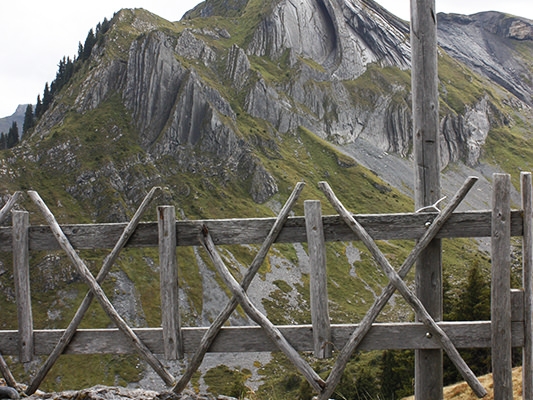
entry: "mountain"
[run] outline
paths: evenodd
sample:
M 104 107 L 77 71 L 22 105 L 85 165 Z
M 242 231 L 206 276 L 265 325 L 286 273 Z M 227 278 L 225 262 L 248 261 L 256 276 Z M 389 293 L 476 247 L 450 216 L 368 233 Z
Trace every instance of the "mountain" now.
M 533 21 L 497 12 L 484 12 L 469 16 L 450 14 L 438 14 L 439 44 L 446 52 L 466 65 L 477 73 L 485 76 L 512 93 L 529 106 L 533 105 L 533 75 L 532 71 L 533 59 L 532 51 L 533 29 Z
M 347 206 L 356 213 L 411 212 L 413 190 L 410 52 L 409 29 L 406 23 L 370 0 L 206 0 L 174 24 L 142 9 L 123 9 L 96 30 L 94 41 L 72 65 L 72 75 L 63 79 L 48 108 L 21 144 L 0 154 L 1 194 L 30 189 L 38 191 L 61 223 L 108 222 L 126 221 L 149 189 L 156 185 L 166 188 L 158 202 L 176 205 L 180 219 L 255 217 L 272 216 L 283 204 L 297 181 L 306 180 L 305 199 L 323 199 L 316 182 L 326 179 Z M 472 16 L 439 15 L 439 68 L 443 194 L 453 193 L 468 175 L 478 175 L 481 179 L 465 204 L 476 209 L 489 209 L 491 173 L 508 171 L 517 187 L 519 170 L 531 170 L 533 42 L 530 36 L 531 20 L 494 13 L 483 13 Z M 308 323 L 308 263 L 305 245 L 295 244 L 276 247 L 255 290 L 249 290 L 253 300 L 276 324 Z M 331 288 L 331 318 L 336 322 L 357 321 L 386 282 L 360 244 L 332 243 L 328 250 L 328 270 Z M 124 317 L 137 326 L 159 325 L 160 307 L 152 294 L 158 291 L 157 252 L 148 248 L 122 256 L 107 287 Z M 35 327 L 62 327 L 67 323 L 73 303 L 84 288 L 64 254 L 38 254 L 32 258 L 35 274 Z M 208 325 L 227 296 L 200 249 L 179 249 L 183 322 L 192 325 Z M 466 265 L 480 265 L 488 272 L 490 258 L 478 241 L 447 242 L 444 257 L 447 275 L 459 286 Z M 282 399 L 299 390 L 301 378 L 287 372 L 277 354 L 260 361 L 245 361 L 237 375 L 266 375 L 269 387 L 280 387 Z M 133 369 L 121 373 L 116 358 L 83 360 L 94 374 L 85 384 L 121 381 L 153 384 L 149 371 Z M 254 247 L 224 249 L 234 269 L 242 272 L 256 251 Z M 397 298 L 384 314 L 383 319 L 411 319 L 410 310 Z M 383 243 L 386 253 L 401 260 L 408 253 L 411 243 Z M 108 326 L 104 314 L 97 309 L 88 317 L 87 326 Z M 195 384 L 214 387 L 214 376 L 228 371 L 206 367 L 207 376 Z M 48 387 L 81 384 L 77 375 L 47 382 Z M 10 288 L 9 260 L 3 263 L 0 276 L 0 288 Z M 374 356 L 361 356 L 356 361 L 373 370 L 379 364 Z M 2 310 L 14 310 L 13 296 L 0 297 Z M 66 357 L 56 374 L 72 370 L 75 362 Z M 32 223 L 43 223 L 30 202 L 21 205 L 32 212 Z M 0 319 L 2 329 L 12 329 L 16 316 Z M 239 312 L 230 321 L 235 324 L 249 323 Z M 294 211 L 303 216 L 301 200 Z M 324 213 L 334 212 L 324 201 Z
M 26 103 L 25 105 L 18 105 L 16 109 L 15 113 L 10 116 L 6 117 L 0 118 L 0 132 L 7 134 L 13 123 L 16 122 L 19 129 L 19 136 L 22 132 L 22 129 L 24 121 L 25 112 L 27 107 Z

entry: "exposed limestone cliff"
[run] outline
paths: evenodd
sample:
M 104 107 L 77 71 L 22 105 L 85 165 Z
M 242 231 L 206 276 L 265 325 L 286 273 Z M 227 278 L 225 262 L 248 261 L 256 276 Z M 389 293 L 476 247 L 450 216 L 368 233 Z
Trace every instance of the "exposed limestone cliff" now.
M 310 0 L 295 2 L 283 0 L 278 2 L 270 14 L 261 20 L 247 49 L 249 54 L 278 59 L 289 49 L 298 56 L 310 59 L 324 67 L 329 75 L 336 79 L 356 79 L 365 71 L 368 64 L 377 63 L 382 66 L 393 65 L 402 68 L 408 68 L 410 64 L 410 50 L 406 38 L 408 28 L 395 17 L 372 4 L 361 1 L 350 1 Z
M 234 42 L 230 28 L 214 25 L 210 29 L 187 27 L 173 32 L 161 28 L 145 13 L 125 10 L 118 14 L 108 38 L 93 49 L 91 67 L 75 95 L 75 112 L 82 113 L 95 109 L 117 91 L 138 132 L 141 145 L 156 162 L 164 157 L 174 158 L 183 171 L 199 171 L 222 182 L 234 180 L 253 182 L 248 191 L 256 201 L 263 202 L 276 193 L 275 179 L 253 154 L 253 147 L 238 116 L 243 112 L 255 119 L 265 121 L 274 130 L 282 134 L 294 132 L 300 125 L 335 143 L 345 145 L 363 140 L 384 151 L 407 157 L 411 150 L 411 116 L 408 75 L 401 77 L 410 67 L 410 52 L 407 25 L 370 0 L 313 0 L 297 1 L 282 0 L 268 4 L 245 42 Z M 491 126 L 489 122 L 492 99 L 481 93 L 462 109 L 442 114 L 442 165 L 459 160 L 474 166 L 479 160 L 484 140 Z M 484 16 L 463 17 L 441 16 L 441 43 L 445 49 L 466 62 L 467 39 L 472 35 L 478 35 L 482 25 L 484 34 L 495 36 L 495 40 L 529 40 L 528 22 L 516 19 L 503 19 L 491 14 Z M 499 83 L 518 79 L 505 64 L 504 55 L 487 64 L 488 49 L 468 52 L 472 67 L 487 65 L 482 72 Z M 63 120 L 69 108 L 58 101 L 36 129 L 42 137 Z M 529 103 L 531 88 L 522 80 L 519 86 L 503 85 Z M 215 15 L 215 2 L 205 2 L 188 15 Z M 118 40 L 121 27 L 125 22 L 135 29 L 127 44 Z M 235 2 L 234 9 L 248 19 L 244 2 Z M 111 45 L 119 46 L 120 57 L 108 57 Z M 521 63 L 512 63 L 525 74 L 531 74 Z M 268 63 L 275 70 L 273 76 L 263 70 Z M 381 71 L 387 68 L 398 71 L 384 75 Z
M 439 44 L 445 51 L 471 68 L 476 72 L 489 78 L 506 89 L 531 106 L 533 102 L 533 65 L 530 54 L 533 48 L 533 22 L 524 18 L 511 16 L 496 12 L 485 12 L 468 16 L 449 14 L 438 14 Z

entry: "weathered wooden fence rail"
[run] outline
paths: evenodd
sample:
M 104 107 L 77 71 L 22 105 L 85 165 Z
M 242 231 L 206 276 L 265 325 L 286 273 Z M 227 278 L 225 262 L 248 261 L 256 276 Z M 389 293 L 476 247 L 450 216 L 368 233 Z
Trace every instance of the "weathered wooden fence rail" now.
M 259 218 L 257 219 L 232 219 L 176 221 L 177 246 L 201 246 L 201 233 L 203 224 L 207 226 L 216 245 L 251 244 L 262 243 L 275 221 L 275 218 Z M 405 213 L 398 214 L 354 215 L 374 240 L 416 240 L 426 231 L 426 222 L 431 222 L 438 214 L 434 212 L 425 214 Z M 74 248 L 78 250 L 99 249 L 111 249 L 127 224 L 123 223 L 106 224 L 60 225 Z M 491 237 L 492 217 L 491 211 L 455 212 L 437 234 L 436 238 L 476 238 Z M 357 237 L 346 225 L 339 216 L 326 215 L 322 218 L 326 242 L 337 241 L 358 241 Z M 158 222 L 141 222 L 124 247 L 158 247 Z M 307 242 L 305 216 L 297 216 L 288 218 L 275 243 L 294 243 Z M 38 225 L 28 227 L 29 250 L 61 250 L 48 226 Z M 511 210 L 511 236 L 523 236 L 523 210 Z M 13 227 L 0 227 L 0 251 L 13 252 L 12 236 Z
M 0 330 L 0 355 L 16 355 L 21 362 L 31 361 L 35 356 L 49 356 L 48 364 L 34 380 L 27 393 L 34 392 L 55 360 L 50 354 L 126 354 L 145 349 L 148 359 L 159 353 L 165 360 L 173 360 L 193 353 L 199 362 L 203 358 L 202 347 L 208 352 L 264 352 L 281 351 L 313 352 L 316 357 L 331 357 L 333 349 L 343 349 L 363 327 L 357 324 L 330 324 L 327 307 L 325 242 L 360 240 L 360 235 L 340 216 L 322 216 L 320 201 L 305 201 L 305 217 L 180 221 L 176 220 L 174 207 L 158 206 L 158 221 L 145 223 L 136 222 L 113 224 L 54 225 L 52 215 L 49 226 L 31 226 L 27 212 L 13 211 L 12 227 L 0 227 L 0 251 L 13 253 L 14 276 L 18 310 L 18 330 Z M 458 348 L 492 348 L 499 364 L 494 367 L 496 399 L 509 399 L 511 347 L 522 347 L 524 351 L 524 399 L 532 399 L 532 306 L 533 302 L 532 271 L 532 228 L 531 175 L 523 173 L 522 178 L 522 210 L 511 210 L 509 202 L 510 181 L 508 176 L 496 176 L 492 211 L 454 212 L 443 222 L 442 212 L 364 215 L 353 215 L 362 233 L 367 232 L 372 241 L 402 239 L 419 241 L 434 223 L 439 225 L 435 238 L 491 238 L 493 253 L 492 321 L 457 322 L 437 321 L 402 323 L 371 323 L 370 328 L 358 339 L 357 348 L 363 350 L 404 349 L 442 349 L 444 339 L 450 341 L 451 350 Z M 216 256 L 215 245 L 264 244 L 254 262 L 260 263 L 272 242 L 283 243 L 308 242 L 312 274 L 311 303 L 312 325 L 274 326 L 266 319 L 263 326 L 223 327 L 214 329 L 203 327 L 180 327 L 176 246 L 206 246 L 206 240 L 213 245 L 207 248 Z M 43 330 L 33 329 L 30 290 L 30 272 L 29 251 L 56 251 L 66 246 L 59 244 L 58 236 L 62 236 L 73 250 L 96 249 L 114 249 L 104 262 L 107 270 L 122 247 L 159 247 L 162 314 L 161 327 L 131 328 L 117 325 L 121 329 L 77 329 L 75 322 L 67 329 Z M 510 240 L 512 236 L 523 237 L 524 288 L 510 289 Z M 316 379 L 312 385 L 324 399 L 336 384 Z M 246 292 L 228 281 L 241 303 L 247 301 Z M 393 272 L 391 277 L 404 295 L 410 296 L 410 292 Z M 98 291 L 97 285 L 106 277 L 102 267 L 101 275 L 89 283 L 94 291 Z M 175 384 L 164 370 L 160 372 L 167 385 Z M 272 337 L 278 334 L 288 344 L 281 347 Z M 433 326 L 442 334 L 441 338 L 429 333 Z M 180 390 L 188 380 L 182 377 L 176 387 Z M 214 341 L 206 343 L 206 335 L 214 335 Z M 483 388 L 477 387 L 476 394 L 483 396 Z M 105 301 L 105 294 L 98 294 L 98 301 Z M 224 275 L 224 264 L 216 266 Z M 304 375 L 309 367 L 300 365 Z M 313 380 L 313 372 L 309 370 L 308 380 Z M 471 386 L 476 387 L 476 378 L 472 377 Z M 68 336 L 68 329 L 72 329 L 75 334 Z M 119 319 L 112 308 L 109 313 Z M 241 284 L 245 290 L 249 282 Z

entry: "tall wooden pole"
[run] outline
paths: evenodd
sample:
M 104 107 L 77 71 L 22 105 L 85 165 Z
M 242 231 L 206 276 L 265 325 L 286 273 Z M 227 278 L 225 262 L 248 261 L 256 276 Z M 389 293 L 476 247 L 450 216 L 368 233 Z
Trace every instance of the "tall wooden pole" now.
M 436 203 L 440 197 L 439 113 L 437 46 L 437 24 L 435 8 L 435 0 L 411 0 L 411 26 L 412 72 L 413 130 L 413 138 L 415 157 L 415 209 L 419 209 Z M 434 240 L 419 257 L 416 268 L 416 289 L 417 295 L 436 322 L 442 319 L 442 250 L 440 240 Z M 443 379 L 441 350 L 416 350 L 415 355 L 415 398 L 420 399 L 443 399 L 442 388 Z
M 494 389 L 494 400 L 504 400 L 513 398 L 512 355 L 511 308 L 511 298 L 510 294 L 511 284 L 511 232 L 510 228 L 511 212 L 511 177 L 507 174 L 493 174 L 492 216 L 491 253 L 491 340 L 492 350 L 491 354 Z
M 521 172 L 521 186 L 523 217 L 522 259 L 523 267 L 524 311 L 524 341 L 522 365 L 523 375 L 522 377 L 523 387 L 522 393 L 523 399 L 533 399 L 533 179 L 531 173 Z

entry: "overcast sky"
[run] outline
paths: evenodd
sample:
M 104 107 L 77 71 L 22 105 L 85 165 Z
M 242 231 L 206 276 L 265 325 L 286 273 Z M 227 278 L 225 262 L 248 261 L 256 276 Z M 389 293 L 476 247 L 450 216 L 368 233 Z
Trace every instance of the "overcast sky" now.
M 66 56 L 74 57 L 77 53 L 79 41 L 83 43 L 89 31 L 105 18 L 111 19 L 114 13 L 123 8 L 144 8 L 166 19 L 173 21 L 179 20 L 185 12 L 194 7 L 201 0 L 92 0 L 83 4 L 69 0 L 0 0 L 0 117 L 12 115 L 18 104 L 35 103 L 38 94 L 42 94 L 46 82 L 50 83 L 55 77 L 59 60 Z M 437 12 L 469 14 L 481 11 L 497 10 L 533 19 L 533 0 L 436 0 Z M 409 20 L 410 0 L 377 0 L 380 4 L 405 20 Z

